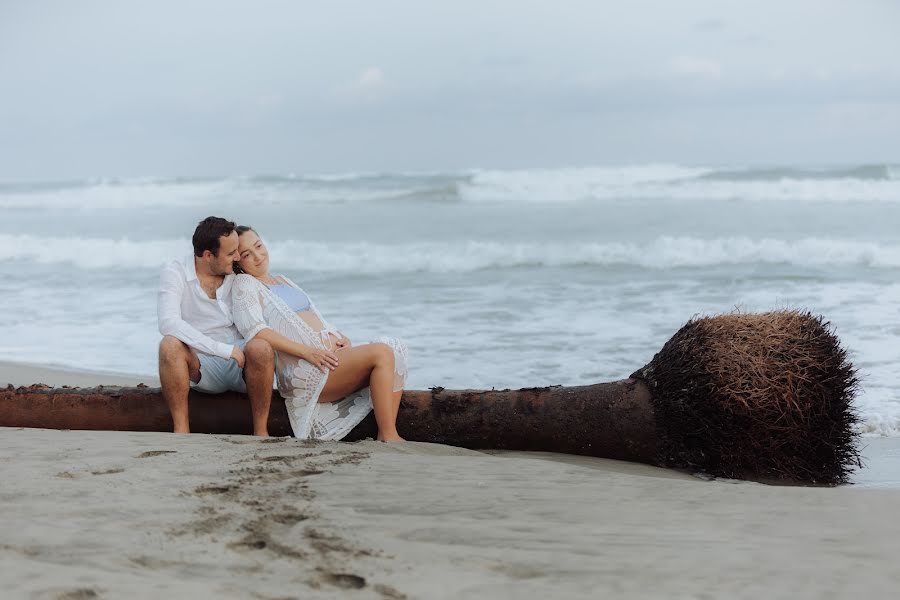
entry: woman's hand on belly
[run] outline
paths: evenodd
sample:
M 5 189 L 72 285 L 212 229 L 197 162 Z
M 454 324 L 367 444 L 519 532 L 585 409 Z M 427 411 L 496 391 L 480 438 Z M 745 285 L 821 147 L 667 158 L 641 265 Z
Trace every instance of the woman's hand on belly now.
M 324 373 L 334 370 L 339 364 L 338 357 L 332 352 L 328 350 L 322 350 L 312 347 L 305 347 L 304 352 L 300 357 L 314 366 Z
M 329 332 L 326 344 L 327 348 L 335 350 L 353 347 L 351 342 L 346 336 Z M 306 311 L 298 311 L 296 314 L 309 325 L 312 330 L 320 333 L 324 326 L 313 311 L 308 310 Z

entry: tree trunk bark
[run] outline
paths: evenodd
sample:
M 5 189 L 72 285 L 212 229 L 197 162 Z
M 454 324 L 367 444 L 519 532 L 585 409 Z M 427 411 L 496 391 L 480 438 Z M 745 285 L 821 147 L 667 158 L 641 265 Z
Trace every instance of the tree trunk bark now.
M 587 455 L 650 463 L 656 463 L 657 446 L 655 418 L 649 388 L 639 380 L 629 380 L 574 387 L 559 386 L 513 390 L 449 390 L 434 388 L 430 391 L 404 391 L 398 418 L 398 431 L 409 440 L 447 444 L 469 448 L 544 451 Z M 35 386 L 0 389 L 0 426 L 60 429 L 146 431 L 172 431 L 171 417 L 158 388 L 139 387 L 55 388 Z M 191 430 L 196 433 L 225 434 L 249 434 L 253 430 L 249 402 L 245 395 L 234 393 L 211 395 L 193 392 L 190 396 Z M 291 431 L 283 400 L 274 393 L 268 428 L 272 435 L 290 435 Z M 376 436 L 375 416 L 371 414 L 344 438 L 350 441 Z

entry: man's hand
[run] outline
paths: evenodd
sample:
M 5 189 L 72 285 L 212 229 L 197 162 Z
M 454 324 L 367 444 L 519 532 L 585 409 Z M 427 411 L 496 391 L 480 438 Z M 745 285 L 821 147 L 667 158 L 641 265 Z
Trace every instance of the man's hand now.
M 243 352 L 236 344 L 233 348 L 231 355 L 231 358 L 237 362 L 238 366 L 243 370 L 245 362 L 245 357 Z
M 336 349 L 343 349 L 352 347 L 352 343 L 351 343 L 350 339 L 344 336 L 339 340 L 335 340 L 335 345 Z

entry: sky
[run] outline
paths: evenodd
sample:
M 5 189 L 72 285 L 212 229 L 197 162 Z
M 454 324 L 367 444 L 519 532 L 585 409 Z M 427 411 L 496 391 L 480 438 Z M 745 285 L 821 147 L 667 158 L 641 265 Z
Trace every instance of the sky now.
M 0 0 L 0 181 L 54 180 L 117 176 L 205 176 L 376 171 L 436 171 L 662 163 L 694 165 L 900 163 L 900 3 L 892 0 L 592 1 L 465 0 L 321 2 L 261 0 L 48 1 Z

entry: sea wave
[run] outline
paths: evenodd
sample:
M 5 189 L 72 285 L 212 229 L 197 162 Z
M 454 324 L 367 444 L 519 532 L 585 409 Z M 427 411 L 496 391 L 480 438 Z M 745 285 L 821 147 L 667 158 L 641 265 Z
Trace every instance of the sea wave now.
M 0 207 L 15 209 L 121 209 L 214 204 L 226 207 L 249 202 L 266 205 L 287 205 L 352 202 L 562 203 L 575 202 L 658 201 L 705 201 L 900 202 L 900 166 L 887 164 L 823 168 L 774 167 L 760 168 L 714 168 L 659 164 L 653 165 L 513 170 L 475 170 L 440 173 L 351 173 L 327 175 L 250 175 L 219 178 L 107 178 L 75 182 L 0 184 Z
M 608 267 L 613 268 L 668 269 L 760 264 L 793 266 L 800 268 L 861 267 L 876 269 L 900 269 L 900 245 L 837 239 L 807 238 L 798 240 L 758 239 L 735 237 L 705 239 L 663 236 L 645 243 L 599 243 L 579 242 L 557 243 L 508 243 L 473 241 L 379 244 L 360 242 L 336 244 L 285 240 L 269 243 L 273 265 L 279 268 L 305 271 L 362 274 L 426 272 L 454 273 L 525 267 L 548 268 Z M 18 262 L 44 264 L 64 264 L 83 269 L 124 269 L 158 267 L 173 257 L 191 254 L 188 239 L 147 240 L 59 237 L 0 234 L 0 242 L 6 250 L 0 258 L 0 262 Z
M 900 202 L 900 167 L 880 165 L 827 169 L 772 168 L 768 169 L 721 169 L 680 167 L 675 165 L 649 165 L 637 167 L 609 167 L 512 171 L 479 171 L 459 184 L 460 199 L 471 202 L 563 202 L 652 200 L 657 201 L 716 201 Z
M 117 210 L 141 208 L 202 206 L 214 204 L 223 208 L 249 204 L 275 206 L 312 204 L 418 200 L 425 202 L 436 200 L 457 200 L 456 176 L 408 175 L 387 176 L 355 174 L 344 176 L 239 176 L 215 179 L 203 178 L 164 178 L 103 179 L 75 182 L 13 184 L 0 184 L 0 208 L 23 210 L 58 209 L 93 210 Z
M 192 179 L 186 178 L 168 179 L 143 178 L 126 180 L 106 179 L 67 183 L 7 184 L 0 186 L 0 208 L 37 210 L 44 209 L 107 210 L 127 210 L 146 207 L 181 207 L 206 204 L 215 199 L 227 197 L 235 186 L 231 180 L 202 179 Z
M 794 180 L 852 180 L 875 181 L 895 181 L 900 180 L 900 165 L 882 164 L 871 164 L 867 165 L 811 168 L 785 167 L 771 167 L 715 170 L 701 175 L 698 179 L 729 181 L 771 181 Z

